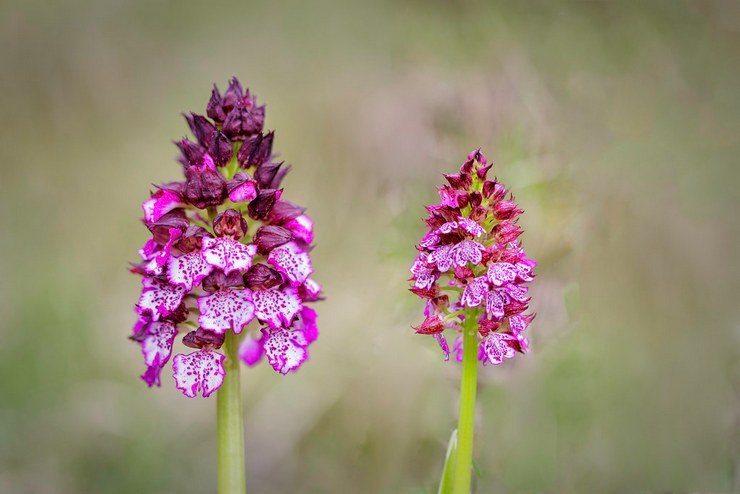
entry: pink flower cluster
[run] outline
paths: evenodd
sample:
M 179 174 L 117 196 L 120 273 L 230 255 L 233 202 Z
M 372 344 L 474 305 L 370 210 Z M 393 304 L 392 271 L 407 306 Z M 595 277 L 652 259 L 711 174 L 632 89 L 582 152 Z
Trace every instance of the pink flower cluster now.
M 234 77 L 223 97 L 215 85 L 207 109 L 207 116 L 191 113 L 184 115 L 197 141 L 183 139 L 176 143 L 180 151 L 179 161 L 183 167 L 184 180 L 160 185 L 143 204 L 144 222 L 152 236 L 139 251 L 142 261 L 133 265 L 131 271 L 142 276 L 142 292 L 135 309 L 138 316 L 131 338 L 141 346 L 146 368 L 141 377 L 149 386 L 160 385 L 161 370 L 170 359 L 177 334 L 186 330 L 181 342 L 196 351 L 173 356 L 173 376 L 177 386 L 187 397 L 208 396 L 223 384 L 225 356 L 217 350 L 223 345 L 226 333 L 231 331 L 240 338 L 239 356 L 247 365 L 254 365 L 265 356 L 274 369 L 283 374 L 297 370 L 308 357 L 308 347 L 318 336 L 315 311 L 305 304 L 320 299 L 320 285 L 310 278 L 313 269 L 309 253 L 313 239 L 313 223 L 302 208 L 283 199 L 280 183 L 290 167 L 272 161 L 273 132 L 263 133 L 265 111 Z M 253 328 L 246 327 L 253 321 L 260 323 Z
M 487 180 L 487 174 L 492 166 L 478 149 L 469 154 L 459 173 L 445 176 L 449 184 L 439 188 L 440 203 L 426 208 L 429 213 L 426 223 L 430 230 L 417 246 L 418 255 L 410 269 L 414 286 L 409 290 L 426 300 L 424 323 L 415 328 L 417 333 L 436 337 L 448 361 L 450 352 L 444 332 L 449 329 L 458 333 L 452 348 L 458 360 L 462 360 L 462 325 L 474 320 L 478 328 L 478 357 L 481 362 L 497 365 L 519 352 L 524 353 L 528 348 L 528 341 L 522 334 L 535 316 L 525 313 L 528 308 L 527 283 L 533 281 L 536 262 L 528 258 L 516 239 L 523 233 L 516 221 L 522 212 L 505 186 L 496 180 Z M 451 302 L 448 294 L 443 292 L 458 293 L 458 301 Z

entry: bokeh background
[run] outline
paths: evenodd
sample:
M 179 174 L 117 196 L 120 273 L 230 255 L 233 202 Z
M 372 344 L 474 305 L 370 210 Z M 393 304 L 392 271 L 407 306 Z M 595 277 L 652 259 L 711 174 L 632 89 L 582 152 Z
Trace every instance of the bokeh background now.
M 180 111 L 203 111 L 213 82 L 222 86 L 235 74 L 268 104 L 267 127 L 277 129 L 276 149 L 295 167 L 285 183 L 288 197 L 308 207 L 317 222 L 316 278 L 324 284 L 327 300 L 319 306 L 321 336 L 302 371 L 283 378 L 264 364 L 243 372 L 249 493 L 434 493 L 456 414 L 458 366 L 444 363 L 432 339 L 415 336 L 409 325 L 421 322 L 422 303 L 406 290 L 414 243 L 423 235 L 423 205 L 435 200 L 441 172 L 456 170 L 469 150 L 481 145 L 524 209 L 525 247 L 540 264 L 531 302 L 539 317 L 529 331 L 533 352 L 481 373 L 476 446 L 477 492 L 737 492 L 740 488 L 740 314 L 739 305 L 740 3 L 728 1 L 575 2 L 393 1 L 302 2 L 66 1 L 5 0 L 0 5 L 0 412 L 0 493 L 215 493 L 215 398 L 188 400 L 174 388 L 165 371 L 163 388 L 150 390 L 137 378 L 143 367 L 138 347 L 127 341 L 140 282 L 125 269 L 147 237 L 139 207 L 154 183 L 175 179 L 180 173 L 171 141 L 187 133 Z

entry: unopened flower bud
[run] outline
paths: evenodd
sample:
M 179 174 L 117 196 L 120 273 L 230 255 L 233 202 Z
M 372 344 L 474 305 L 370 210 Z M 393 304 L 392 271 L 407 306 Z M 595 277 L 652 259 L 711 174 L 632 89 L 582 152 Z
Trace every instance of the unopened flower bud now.
M 195 225 L 190 225 L 185 231 L 182 236 L 174 246 L 183 253 L 189 253 L 202 248 L 202 239 L 205 237 L 211 237 L 211 235 L 205 228 Z
M 294 236 L 291 231 L 283 227 L 274 225 L 266 225 L 258 229 L 254 236 L 253 240 L 257 247 L 257 253 L 261 255 L 265 255 L 274 248 L 294 240 Z
M 214 233 L 219 237 L 230 237 L 237 241 L 244 237 L 247 231 L 248 226 L 246 221 L 239 212 L 233 209 L 229 209 L 217 215 L 213 222 Z
M 238 79 L 235 77 L 229 81 L 229 86 L 225 92 L 223 97 L 222 104 L 224 109 L 227 114 L 239 106 L 241 106 L 244 95 L 243 89 Z M 250 95 L 247 92 L 247 97 Z
M 180 162 L 186 170 L 191 166 L 201 166 L 204 162 L 204 156 L 206 153 L 206 149 L 201 145 L 184 138 L 179 141 L 175 142 L 181 152 L 181 156 L 178 157 L 178 162 Z
M 269 289 L 280 285 L 283 283 L 283 279 L 279 272 L 261 263 L 253 265 L 245 274 L 244 279 L 245 286 L 249 287 L 250 289 L 261 288 Z
M 272 154 L 272 146 L 274 138 L 274 131 L 266 134 L 258 133 L 254 135 L 247 137 L 239 150 L 237 157 L 240 166 L 244 168 L 257 167 L 269 160 Z
M 235 271 L 227 275 L 221 269 L 214 269 L 211 273 L 203 279 L 202 284 L 203 289 L 208 292 L 214 292 L 226 288 L 235 287 L 243 285 L 243 280 L 242 276 L 239 272 Z
M 158 218 L 160 219 L 149 226 L 149 230 L 152 232 L 154 240 L 160 245 L 165 245 L 170 239 L 170 229 L 176 229 L 184 232 L 189 227 L 189 221 L 184 212 L 180 209 L 176 209 Z
M 498 224 L 493 227 L 493 232 L 497 239 L 498 243 L 504 245 L 510 242 L 514 241 L 522 234 L 522 230 L 519 226 L 514 223 L 505 221 Z
M 272 186 L 273 182 L 280 170 L 283 163 L 264 163 L 257 168 L 254 173 L 254 178 L 257 182 L 260 188 L 277 188 Z
M 212 135 L 216 128 L 206 117 L 191 112 L 183 114 L 193 134 L 196 138 L 199 144 L 205 148 L 208 148 L 211 142 Z
M 264 126 L 265 106 L 248 109 L 240 105 L 229 113 L 223 125 L 223 132 L 230 138 L 234 140 L 243 140 L 252 135 L 261 132 Z
M 288 201 L 282 200 L 276 202 L 276 203 L 270 212 L 268 219 L 271 224 L 283 225 L 300 216 L 305 212 L 305 208 L 299 206 Z
M 222 346 L 225 339 L 225 335 L 205 330 L 199 327 L 196 331 L 192 331 L 188 333 L 183 337 L 182 341 L 184 345 L 193 348 L 201 349 L 206 347 L 210 347 L 218 349 Z
M 263 189 L 258 192 L 257 197 L 250 202 L 248 208 L 248 213 L 250 217 L 256 220 L 262 220 L 266 218 L 272 209 L 282 192 L 280 189 Z
M 221 132 L 217 130 L 214 130 L 210 139 L 210 143 L 208 147 L 208 152 L 217 166 L 223 166 L 229 163 L 232 157 L 233 151 L 231 141 Z
M 241 202 L 251 202 L 257 195 L 257 184 L 246 172 L 238 172 L 227 184 L 227 188 L 228 196 L 231 201 L 236 203 Z
M 496 219 L 501 220 L 508 220 L 519 214 L 520 214 L 524 211 L 518 208 L 516 203 L 512 201 L 500 201 L 495 204 L 493 208 Z
M 435 314 L 426 318 L 421 325 L 414 327 L 417 334 L 423 334 L 428 335 L 440 333 L 446 329 L 446 325 L 439 315 Z
M 185 172 L 186 178 L 185 197 L 188 202 L 199 208 L 203 209 L 212 206 L 218 206 L 226 199 L 226 181 L 216 168 L 210 156 L 206 154 L 204 157 L 204 162 L 202 166 L 191 166 L 187 168 Z
M 226 113 L 223 107 L 223 100 L 217 86 L 214 84 L 212 91 L 211 97 L 207 105 L 206 112 L 209 118 L 219 123 L 223 123 L 226 117 Z

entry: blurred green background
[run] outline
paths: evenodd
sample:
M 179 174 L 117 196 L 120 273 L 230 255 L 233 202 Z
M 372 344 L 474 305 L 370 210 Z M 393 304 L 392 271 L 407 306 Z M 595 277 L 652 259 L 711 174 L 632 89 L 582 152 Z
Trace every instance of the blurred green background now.
M 415 336 L 409 325 L 421 322 L 422 302 L 406 291 L 415 242 L 423 235 L 423 205 L 435 200 L 441 172 L 455 170 L 471 149 L 480 145 L 524 208 L 525 247 L 540 263 L 531 303 L 539 315 L 529 331 L 533 352 L 482 373 L 477 423 L 478 492 L 737 492 L 740 488 L 740 314 L 739 305 L 740 3 L 699 1 L 552 2 L 416 1 L 339 2 L 9 1 L 0 2 L 0 259 L 0 493 L 206 493 L 215 491 L 215 399 L 188 400 L 175 389 L 165 370 L 162 389 L 149 389 L 137 378 L 143 367 L 138 347 L 127 341 L 140 282 L 125 269 L 147 237 L 139 207 L 153 184 L 180 177 L 172 140 L 187 133 L 180 111 L 203 111 L 213 82 L 222 86 L 235 74 L 268 104 L 267 127 L 277 129 L 276 149 L 295 167 L 285 182 L 287 197 L 308 207 L 317 222 L 316 278 L 324 284 L 327 301 L 318 306 L 321 336 L 301 372 L 283 377 L 265 365 L 244 371 L 248 487 L 250 493 L 434 493 L 447 440 L 456 420 L 458 366 L 444 363 L 432 339 Z

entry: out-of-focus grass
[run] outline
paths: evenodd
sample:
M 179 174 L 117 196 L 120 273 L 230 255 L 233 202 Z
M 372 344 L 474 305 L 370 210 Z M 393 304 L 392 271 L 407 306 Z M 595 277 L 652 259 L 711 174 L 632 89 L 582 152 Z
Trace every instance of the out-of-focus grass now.
M 443 363 L 432 341 L 413 335 L 408 325 L 420 321 L 421 303 L 404 290 L 415 243 L 422 234 L 422 204 L 431 202 L 442 171 L 453 170 L 471 148 L 481 145 L 524 208 L 525 246 L 541 262 L 532 296 L 538 317 L 531 329 L 533 353 L 483 373 L 477 427 L 478 492 L 561 492 L 730 491 L 738 488 L 738 239 L 739 27 L 738 7 L 732 2 L 514 2 L 493 6 L 485 2 L 284 2 L 265 4 L 170 2 L 7 2 L 0 6 L 0 111 L 0 202 L 2 277 L 0 304 L 0 492 L 212 492 L 215 477 L 214 400 L 185 400 L 167 380 L 161 390 L 149 390 L 136 378 L 142 367 L 137 347 L 126 340 L 139 285 L 124 269 L 147 234 L 137 219 L 149 185 L 178 176 L 170 140 L 185 133 L 178 111 L 203 109 L 211 83 L 236 74 L 268 103 L 268 126 L 277 129 L 277 148 L 294 166 L 285 193 L 310 209 L 317 222 L 316 272 L 328 298 L 319 308 L 322 336 L 299 374 L 281 377 L 264 366 L 244 372 L 249 482 L 252 492 L 433 493 L 455 417 L 457 367 Z

